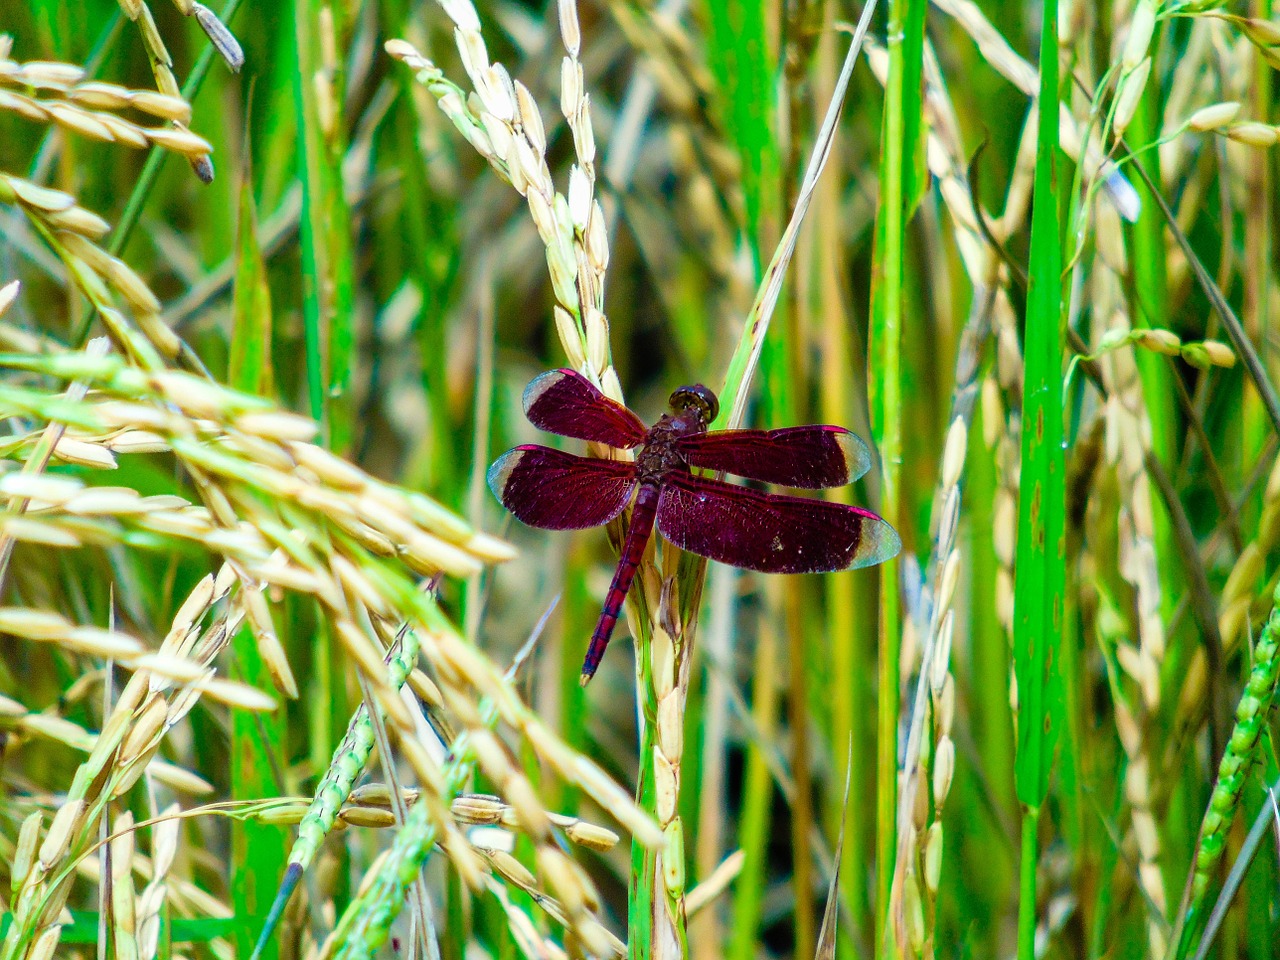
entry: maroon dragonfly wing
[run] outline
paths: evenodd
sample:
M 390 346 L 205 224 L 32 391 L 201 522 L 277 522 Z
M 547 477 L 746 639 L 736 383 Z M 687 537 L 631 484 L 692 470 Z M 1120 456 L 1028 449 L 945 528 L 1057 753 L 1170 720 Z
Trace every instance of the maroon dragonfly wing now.
M 817 488 L 841 486 L 859 478 L 871 467 L 871 456 L 865 443 L 856 435 L 841 427 L 822 425 L 810 425 L 771 430 L 726 430 L 680 437 L 674 443 L 691 466 L 722 471 L 753 480 L 799 488 Z
M 627 506 L 636 483 L 635 463 L 581 457 L 538 445 L 521 445 L 507 452 L 490 467 L 487 477 L 490 488 L 503 505 L 520 520 L 530 526 L 546 529 L 581 529 L 605 524 L 619 515 Z
M 655 524 L 665 538 L 682 549 L 737 567 L 771 573 L 825 572 L 869 566 L 889 559 L 898 554 L 901 545 L 897 532 L 879 516 L 864 509 L 815 499 L 766 493 L 684 473 L 672 473 L 665 476 Z
M 586 378 L 570 369 L 557 369 L 539 376 L 528 385 L 523 396 L 524 410 L 529 421 L 540 429 L 563 436 L 602 443 L 620 449 L 629 449 L 644 442 L 647 430 L 643 422 L 629 409 L 606 396 Z

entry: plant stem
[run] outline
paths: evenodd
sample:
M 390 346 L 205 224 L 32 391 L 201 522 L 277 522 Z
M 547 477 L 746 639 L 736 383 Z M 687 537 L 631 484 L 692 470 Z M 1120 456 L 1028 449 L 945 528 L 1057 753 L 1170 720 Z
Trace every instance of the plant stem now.
M 1036 899 L 1036 872 L 1038 860 L 1037 832 L 1040 810 L 1029 808 L 1024 811 L 1022 823 L 1019 896 L 1020 906 L 1018 918 L 1018 957 L 1022 960 L 1027 960 L 1034 957 L 1036 921 L 1035 903 Z M 1023 908 L 1030 903 L 1030 909 Z
M 921 0 L 893 0 L 889 9 L 888 36 L 889 67 L 882 134 L 880 201 L 873 268 L 872 321 L 868 354 L 876 376 L 868 378 L 872 431 L 881 459 L 881 514 L 897 526 L 901 519 L 899 491 L 902 444 L 902 378 L 901 353 L 905 271 L 904 258 L 905 225 L 919 197 L 922 161 L 920 136 L 924 6 Z M 896 846 L 897 771 L 901 640 L 898 567 L 891 563 L 880 566 L 880 601 L 877 748 L 876 848 L 877 859 L 876 952 L 892 948 L 884 936 L 884 923 L 891 893 Z

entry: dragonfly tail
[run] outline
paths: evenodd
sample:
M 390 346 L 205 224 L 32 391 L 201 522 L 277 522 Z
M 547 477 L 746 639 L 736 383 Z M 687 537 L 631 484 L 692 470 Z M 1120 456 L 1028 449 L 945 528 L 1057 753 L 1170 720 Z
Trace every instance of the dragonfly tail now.
M 600 617 L 586 652 L 579 683 L 585 687 L 597 671 L 622 610 L 625 599 L 653 529 L 659 496 L 658 487 L 644 484 L 639 489 L 621 556 Z

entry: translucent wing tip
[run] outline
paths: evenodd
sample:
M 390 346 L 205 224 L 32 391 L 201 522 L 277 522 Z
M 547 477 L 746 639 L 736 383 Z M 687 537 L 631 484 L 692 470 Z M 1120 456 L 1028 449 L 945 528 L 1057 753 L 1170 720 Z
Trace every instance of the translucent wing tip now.
M 848 482 L 854 482 L 868 472 L 872 463 L 870 451 L 866 443 L 857 435 L 842 428 L 836 428 L 833 432 L 833 437 L 843 456 L 848 470 Z
M 897 556 L 901 550 L 901 540 L 896 530 L 887 522 L 878 516 L 869 512 L 858 511 L 863 514 L 862 531 L 855 558 L 849 569 L 856 569 L 880 564 Z
M 534 405 L 547 391 L 565 379 L 578 376 L 575 371 L 564 368 L 549 371 L 538 376 L 528 383 L 523 393 L 522 400 L 523 409 L 527 416 Z
M 486 475 L 487 484 L 497 499 L 506 506 L 505 492 L 512 473 L 518 465 L 525 451 L 520 447 L 516 447 L 500 456 L 489 468 Z

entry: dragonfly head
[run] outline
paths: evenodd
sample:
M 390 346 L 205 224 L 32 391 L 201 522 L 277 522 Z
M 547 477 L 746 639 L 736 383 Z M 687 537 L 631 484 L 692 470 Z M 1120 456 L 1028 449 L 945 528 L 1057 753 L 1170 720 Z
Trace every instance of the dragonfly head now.
M 719 411 L 719 403 L 714 393 L 703 385 L 697 384 L 690 386 L 683 386 L 675 390 L 671 396 L 669 402 L 672 409 L 678 412 L 689 410 L 696 410 L 703 423 L 709 424 L 715 419 Z

